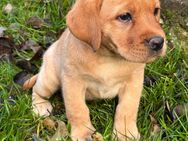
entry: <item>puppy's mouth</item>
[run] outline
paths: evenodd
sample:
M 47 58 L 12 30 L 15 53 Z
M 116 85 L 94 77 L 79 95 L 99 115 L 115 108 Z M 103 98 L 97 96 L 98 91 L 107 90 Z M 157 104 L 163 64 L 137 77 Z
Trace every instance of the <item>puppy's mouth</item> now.
M 135 44 L 123 45 L 118 45 L 111 40 L 110 39 L 110 43 L 109 40 L 108 40 L 107 44 L 103 44 L 111 53 L 115 54 L 123 59 L 124 59 L 129 62 L 138 63 L 150 63 L 157 59 L 158 58 L 165 55 L 166 49 L 165 51 L 166 46 L 164 45 L 162 48 L 162 49 L 155 51 L 148 48 L 144 42 L 140 44 L 135 45 Z
M 126 60 L 130 62 L 139 63 L 150 63 L 154 61 L 156 59 L 160 57 L 160 53 L 158 52 L 154 52 L 147 50 L 149 51 L 138 51 L 130 50 L 130 51 L 125 53 L 121 51 L 120 50 L 120 55 Z
M 138 44 L 140 45 L 130 45 L 129 47 L 125 46 L 126 47 L 120 46 L 121 47 L 116 46 L 116 52 L 122 57 L 126 60 L 130 62 L 137 63 L 150 63 L 154 61 L 156 59 L 162 56 L 164 56 L 165 53 L 165 49 L 163 49 L 156 51 L 152 50 L 148 48 L 143 44 Z
M 152 51 L 145 49 L 146 50 L 138 49 L 131 49 L 127 51 L 125 50 L 127 49 L 117 47 L 111 48 L 108 47 L 107 49 L 114 54 L 116 54 L 116 56 L 118 56 L 125 60 L 129 62 L 136 63 L 149 63 L 153 62 L 153 61 L 161 56 L 162 52 L 163 51 L 157 51 L 159 52 L 153 51 Z

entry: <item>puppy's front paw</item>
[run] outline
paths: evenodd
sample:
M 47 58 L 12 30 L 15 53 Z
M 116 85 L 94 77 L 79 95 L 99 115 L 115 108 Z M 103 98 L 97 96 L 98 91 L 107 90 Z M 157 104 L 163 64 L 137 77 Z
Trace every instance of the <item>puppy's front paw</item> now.
M 73 127 L 71 134 L 72 141 L 92 141 L 93 139 L 92 140 L 92 135 L 93 135 L 95 130 L 92 126 L 91 128 L 83 127 L 80 128 L 78 127 L 74 128 Z
M 113 139 L 117 141 L 133 141 L 134 140 L 139 141 L 140 137 L 140 136 L 139 132 L 135 133 L 130 133 L 126 135 L 121 133 L 117 131 L 114 132 L 117 132 L 113 134 Z
M 119 141 L 130 141 L 135 140 L 139 141 L 140 137 L 140 133 L 139 133 L 137 128 L 135 124 L 133 127 L 133 125 L 126 128 L 128 129 L 125 130 L 121 130 L 124 128 L 120 128 L 120 125 L 119 128 L 115 128 L 113 132 L 113 138 L 117 139 Z
M 53 108 L 50 102 L 46 100 L 40 103 L 33 103 L 32 105 L 34 113 L 40 116 L 49 116 L 52 111 Z

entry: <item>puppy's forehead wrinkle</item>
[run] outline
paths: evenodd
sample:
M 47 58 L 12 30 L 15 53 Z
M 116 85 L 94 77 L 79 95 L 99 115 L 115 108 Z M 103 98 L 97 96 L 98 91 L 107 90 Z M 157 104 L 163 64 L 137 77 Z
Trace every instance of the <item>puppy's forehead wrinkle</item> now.
M 110 13 L 113 14 L 113 13 L 122 14 L 122 12 L 141 13 L 148 10 L 146 10 L 146 9 L 150 10 L 156 7 L 160 7 L 160 3 L 159 0 L 110 0 L 110 3 L 109 0 L 104 0 L 104 6 L 102 7 L 106 7 L 103 9 L 107 9 L 107 7 L 112 7 Z M 143 6 L 138 6 L 141 5 Z

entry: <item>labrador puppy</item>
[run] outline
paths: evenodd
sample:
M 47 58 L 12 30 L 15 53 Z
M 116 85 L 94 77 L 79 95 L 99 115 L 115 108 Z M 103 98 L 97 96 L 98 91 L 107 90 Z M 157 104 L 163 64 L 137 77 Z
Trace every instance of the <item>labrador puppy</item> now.
M 139 103 L 143 86 L 144 70 L 145 64 L 151 62 L 160 56 L 165 55 L 166 48 L 165 41 L 165 34 L 162 29 L 159 22 L 160 18 L 160 4 L 159 0 L 76 0 L 76 3 L 67 15 L 67 28 L 60 38 L 45 52 L 43 59 L 43 63 L 39 73 L 32 81 L 37 83 L 31 83 L 33 86 L 32 103 L 34 112 L 42 116 L 48 116 L 52 110 L 52 106 L 48 100 L 54 93 L 57 89 L 62 88 L 67 117 L 71 125 L 71 137 L 73 141 L 91 141 L 91 136 L 95 130 L 91 122 L 88 108 L 85 101 L 95 99 L 109 99 L 118 96 L 119 100 L 116 110 L 113 132 L 119 141 L 131 140 L 131 138 L 139 139 L 140 136 L 136 124 Z

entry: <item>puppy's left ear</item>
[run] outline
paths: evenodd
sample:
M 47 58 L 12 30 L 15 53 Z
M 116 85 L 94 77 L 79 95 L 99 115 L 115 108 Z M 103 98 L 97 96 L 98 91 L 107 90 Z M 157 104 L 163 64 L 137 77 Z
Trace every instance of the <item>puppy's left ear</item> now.
M 77 37 L 79 39 L 87 43 L 92 46 L 93 50 L 95 51 L 100 47 L 101 41 L 101 32 L 99 15 L 102 3 L 102 0 L 76 0 L 76 2 L 74 6 L 67 16 L 67 24 L 69 28 L 73 35 Z

